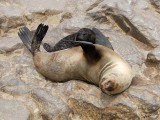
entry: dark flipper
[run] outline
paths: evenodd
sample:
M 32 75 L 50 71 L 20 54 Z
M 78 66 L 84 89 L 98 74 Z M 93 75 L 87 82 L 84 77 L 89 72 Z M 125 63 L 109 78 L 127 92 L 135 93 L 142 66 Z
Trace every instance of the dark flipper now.
M 31 50 L 33 54 L 35 51 L 39 51 L 40 46 L 44 37 L 46 34 L 48 30 L 48 26 L 46 25 L 40 24 L 37 28 L 34 36 L 32 40 L 31 46 Z
M 33 37 L 33 33 L 26 27 L 20 28 L 18 34 L 18 35 L 22 41 L 29 51 L 33 54 L 35 50 L 39 50 L 39 49 L 41 42 L 43 39 L 48 29 L 48 26 L 41 24 L 40 24 L 37 29 L 34 36 Z
M 94 28 L 92 30 L 87 28 L 83 28 L 81 29 L 77 32 L 73 34 L 67 36 L 62 39 L 57 43 L 56 43 L 54 47 L 50 46 L 50 45 L 46 43 L 45 42 L 43 46 L 46 51 L 48 52 L 52 52 L 65 49 L 70 48 L 76 46 L 72 43 L 74 42 L 67 42 L 70 41 L 83 41 L 90 42 L 94 44 L 99 44 L 109 48 L 113 50 L 114 50 L 109 40 L 108 40 L 109 38 L 104 36 L 98 29 Z
M 74 41 L 76 41 L 77 33 L 72 33 L 74 34 L 71 34 L 63 38 L 62 40 L 66 40 L 67 42 L 67 40 L 71 41 L 69 40 Z
M 100 51 L 98 51 L 93 43 L 84 41 L 70 41 L 73 42 L 75 45 L 76 46 L 80 45 L 82 48 L 84 52 L 84 54 L 86 58 L 89 63 L 94 63 L 98 61 L 101 57 Z
M 20 28 L 18 34 L 18 35 L 24 44 L 31 53 L 31 41 L 33 37 L 33 35 L 30 30 L 26 27 L 22 27 L 24 28 Z
M 44 49 L 48 52 L 53 52 L 54 51 L 54 47 L 51 47 L 48 43 L 44 43 L 43 46 Z
M 109 37 L 105 37 L 97 28 L 92 28 L 92 29 L 96 35 L 96 44 L 99 44 L 109 48 L 113 50 L 114 50 L 112 45 L 108 39 L 109 39 Z
M 31 41 L 32 39 L 34 34 L 25 26 L 22 28 L 25 30 L 28 37 L 29 42 L 31 45 Z
M 70 35 L 69 35 L 60 40 L 58 43 L 56 43 L 54 47 L 50 46 L 48 43 L 44 43 L 43 46 L 44 49 L 48 52 L 52 52 L 65 49 L 72 47 L 74 47 L 72 43 L 67 41 L 75 41 L 76 39 L 77 33 L 75 33 Z
M 88 28 L 82 28 L 77 32 L 67 36 L 62 39 L 57 43 L 56 43 L 54 47 L 52 47 L 48 44 L 45 43 L 43 46 L 46 51 L 51 52 L 52 52 L 65 49 L 69 48 L 74 47 L 74 46 L 75 45 L 70 42 L 67 41 L 85 41 L 93 43 L 95 43 L 96 37 L 95 33 L 90 29 Z

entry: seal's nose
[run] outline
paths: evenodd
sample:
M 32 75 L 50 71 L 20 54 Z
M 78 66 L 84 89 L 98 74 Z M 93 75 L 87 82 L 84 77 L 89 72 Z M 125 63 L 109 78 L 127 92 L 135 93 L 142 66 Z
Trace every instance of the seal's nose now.
M 117 84 L 114 80 L 111 80 L 107 81 L 109 80 L 104 80 L 101 84 L 101 88 L 104 93 L 110 94 L 114 93 L 114 92 L 116 89 L 118 85 Z
M 102 84 L 102 89 L 105 91 L 113 91 L 115 89 L 115 85 L 113 81 L 110 80 L 110 81 L 105 82 L 105 80 Z

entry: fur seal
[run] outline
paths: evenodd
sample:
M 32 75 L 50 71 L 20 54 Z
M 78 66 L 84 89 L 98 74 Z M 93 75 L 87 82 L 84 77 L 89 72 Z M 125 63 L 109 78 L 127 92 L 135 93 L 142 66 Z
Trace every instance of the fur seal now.
M 107 47 L 113 50 L 113 48 L 109 40 L 108 40 L 109 38 L 104 36 L 97 28 L 92 28 L 92 30 L 88 28 L 82 28 L 77 32 L 67 36 L 62 39 L 57 43 L 56 43 L 54 47 L 51 47 L 49 44 L 45 43 L 43 44 L 43 48 L 48 52 L 52 52 L 61 50 L 73 47 L 75 46 L 75 43 L 73 42 L 68 42 L 71 41 L 85 41 L 90 42 L 94 44 L 99 44 Z
M 37 29 L 34 35 L 30 34 L 29 28 L 25 27 L 21 28 L 18 34 L 24 44 L 29 50 L 33 55 L 33 60 L 37 71 L 50 80 L 54 82 L 63 82 L 68 81 L 73 79 L 82 80 L 92 83 L 100 87 L 101 90 L 105 93 L 110 95 L 117 94 L 122 92 L 130 86 L 133 76 L 132 70 L 129 64 L 118 55 L 117 53 L 110 49 L 101 45 L 95 44 L 85 41 L 71 41 L 74 43 L 78 44 L 79 46 L 74 47 L 54 52 L 41 52 L 39 49 L 42 41 L 48 29 L 48 26 L 41 24 L 40 24 Z

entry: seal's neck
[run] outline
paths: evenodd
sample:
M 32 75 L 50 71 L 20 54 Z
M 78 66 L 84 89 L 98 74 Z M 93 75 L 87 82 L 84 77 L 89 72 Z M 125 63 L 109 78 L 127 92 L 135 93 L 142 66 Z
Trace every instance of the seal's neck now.
M 109 63 L 108 61 L 100 71 L 99 74 L 99 83 L 103 82 L 102 81 L 102 79 L 105 73 L 106 76 L 107 72 L 109 74 L 111 72 L 108 72 L 118 64 L 114 64 L 111 60 Z

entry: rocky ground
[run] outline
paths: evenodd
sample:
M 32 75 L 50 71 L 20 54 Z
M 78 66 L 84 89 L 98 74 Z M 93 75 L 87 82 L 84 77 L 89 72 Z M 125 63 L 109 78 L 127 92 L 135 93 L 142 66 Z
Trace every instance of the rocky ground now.
M 160 0 L 99 0 L 63 0 L 59 2 L 54 0 L 2 0 L 0 2 L 0 119 L 3 120 L 116 120 L 122 119 L 135 120 L 160 120 L 160 45 Z M 76 31 L 83 27 L 87 27 L 90 28 L 95 27 L 101 30 L 108 37 L 114 48 L 123 58 L 129 62 L 132 67 L 135 74 L 131 87 L 121 94 L 113 96 L 109 96 L 101 92 L 101 90 L 95 86 L 83 82 L 72 80 L 65 83 L 54 83 L 47 80 L 36 71 L 32 59 L 31 55 L 23 45 L 17 34 L 19 28 L 25 25 L 33 30 L 37 27 L 39 23 L 44 23 L 49 25 L 49 31 L 45 37 L 44 41 L 53 45 L 63 37 Z

